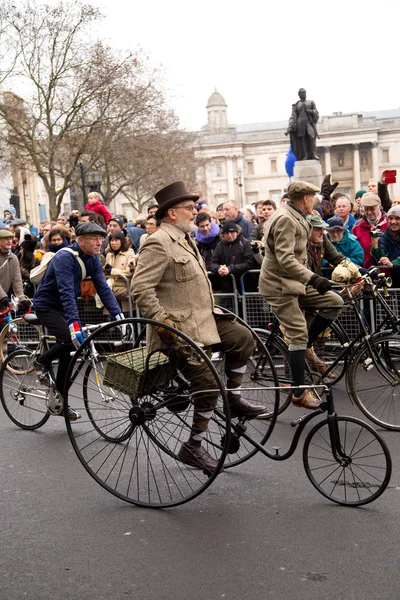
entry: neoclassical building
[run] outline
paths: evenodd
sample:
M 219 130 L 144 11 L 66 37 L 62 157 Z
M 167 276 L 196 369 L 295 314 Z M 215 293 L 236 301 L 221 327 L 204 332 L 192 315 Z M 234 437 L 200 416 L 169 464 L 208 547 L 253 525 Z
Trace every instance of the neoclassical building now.
M 229 126 L 226 101 L 216 89 L 207 101 L 207 125 L 201 130 L 195 152 L 204 165 L 198 179 L 203 184 L 203 194 L 210 206 L 216 207 L 220 203 L 228 199 L 235 199 L 242 205 L 260 200 L 271 199 L 278 203 L 283 192 L 290 182 L 284 166 L 290 142 L 285 134 L 289 120 Z M 392 198 L 400 195 L 400 109 L 382 111 L 346 114 L 338 113 L 321 117 L 317 126 L 319 135 L 318 152 L 322 166 L 323 174 L 332 173 L 332 181 L 339 181 L 339 189 L 353 198 L 357 190 L 366 188 L 369 178 L 378 178 L 384 169 L 398 169 L 398 182 L 389 187 Z

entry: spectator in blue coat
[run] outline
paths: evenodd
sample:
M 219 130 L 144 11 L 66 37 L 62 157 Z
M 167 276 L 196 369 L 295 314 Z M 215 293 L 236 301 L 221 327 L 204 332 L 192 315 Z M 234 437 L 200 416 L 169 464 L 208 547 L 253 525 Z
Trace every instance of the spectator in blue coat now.
M 350 260 L 355 264 L 359 266 L 363 266 L 364 258 L 364 253 L 363 249 L 355 236 L 349 232 L 344 224 L 343 219 L 337 215 L 327 220 L 328 226 L 326 230 L 328 232 L 329 238 L 335 249 L 346 258 Z
M 355 218 L 351 212 L 352 210 L 352 204 L 350 199 L 345 195 L 341 195 L 336 198 L 335 207 L 335 214 L 340 217 L 343 221 L 344 225 L 350 233 L 352 233 L 352 229 L 356 222 Z
M 242 236 L 248 240 L 251 238 L 251 234 L 255 226 L 254 224 L 243 216 L 242 212 L 239 211 L 238 204 L 234 200 L 230 200 L 225 202 L 223 206 L 224 214 L 226 221 L 234 221 L 241 229 Z

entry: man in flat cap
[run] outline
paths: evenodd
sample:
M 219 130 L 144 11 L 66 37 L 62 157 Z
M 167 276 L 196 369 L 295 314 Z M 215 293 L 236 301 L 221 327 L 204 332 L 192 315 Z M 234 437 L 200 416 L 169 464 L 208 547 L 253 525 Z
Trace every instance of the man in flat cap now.
M 232 417 L 254 417 L 265 412 L 265 406 L 256 406 L 241 397 L 239 390 L 248 360 L 254 349 L 253 337 L 245 327 L 228 319 L 215 308 L 211 287 L 202 257 L 188 235 L 193 231 L 198 195 L 189 193 L 183 181 L 169 185 L 158 192 L 155 197 L 159 206 L 155 217 L 161 222 L 159 229 L 146 239 L 141 248 L 131 286 L 133 297 L 143 316 L 176 327 L 206 349 L 218 347 L 225 355 L 225 371 L 227 379 L 228 396 Z M 188 369 L 191 383 L 207 390 L 207 394 L 194 396 L 194 415 L 188 439 L 181 446 L 177 457 L 182 463 L 201 469 L 214 470 L 219 463 L 201 446 L 218 399 L 215 383 L 207 368 L 199 365 Z M 171 332 L 160 327 L 152 336 L 152 341 L 157 334 L 160 339 L 157 347 L 173 345 L 176 337 Z
M 284 327 L 286 335 L 290 341 L 289 348 L 289 362 L 294 386 L 305 386 L 305 369 L 306 351 L 310 355 L 316 339 L 340 313 L 343 303 L 340 296 L 331 291 L 331 284 L 329 280 L 315 273 L 308 267 L 307 252 L 311 226 L 306 218 L 308 214 L 312 214 L 316 194 L 320 189 L 308 182 L 298 181 L 290 185 L 287 191 L 289 199 L 286 205 L 274 213 L 267 223 L 264 237 L 265 257 L 261 268 L 259 290 L 266 299 L 277 318 Z M 321 402 L 320 398 L 311 390 L 299 388 L 292 393 L 292 405 L 309 409 L 317 409 Z M 302 308 L 314 307 L 319 309 L 308 328 Z
M 358 240 L 364 252 L 364 268 L 368 268 L 372 266 L 373 262 L 371 255 L 371 236 L 376 236 L 383 235 L 388 226 L 387 214 L 383 212 L 381 202 L 379 196 L 373 193 L 369 192 L 362 196 L 360 203 L 363 210 L 363 216 L 354 226 L 352 232 Z
M 114 319 L 124 318 L 117 300 L 107 284 L 99 258 L 100 251 L 103 239 L 106 235 L 105 230 L 94 222 L 85 222 L 77 225 L 75 231 L 77 241 L 68 248 L 64 248 L 57 252 L 50 261 L 43 279 L 36 292 L 33 300 L 34 310 L 42 325 L 47 328 L 50 334 L 56 336 L 56 343 L 42 355 L 38 357 L 35 365 L 40 381 L 45 385 L 54 386 L 62 397 L 70 358 L 70 353 L 84 341 L 80 318 L 78 313 L 77 300 L 80 294 L 80 283 L 86 277 L 91 277 L 102 302 Z M 59 359 L 56 381 L 52 381 L 50 370 L 52 361 Z M 74 420 L 81 416 L 70 408 L 70 419 Z

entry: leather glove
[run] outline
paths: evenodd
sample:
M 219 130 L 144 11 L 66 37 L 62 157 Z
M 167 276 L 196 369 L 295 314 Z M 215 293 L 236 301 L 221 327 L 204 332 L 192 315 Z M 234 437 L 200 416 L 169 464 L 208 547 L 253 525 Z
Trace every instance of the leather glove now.
M 109 264 L 105 264 L 104 267 L 104 272 L 106 275 L 110 275 L 112 270 L 112 266 Z
M 330 200 L 331 195 L 339 184 L 339 182 L 331 183 L 331 174 L 324 176 L 324 178 L 321 187 L 320 193 L 325 199 Z
M 315 274 L 310 278 L 309 283 L 319 294 L 323 295 L 325 294 L 332 289 L 332 287 L 331 283 L 327 278 L 319 276 Z
M 24 299 L 20 301 L 20 304 L 23 309 L 23 310 L 27 311 L 31 308 L 32 304 L 32 302 L 28 299 Z
M 87 337 L 82 330 L 79 322 L 74 322 L 69 325 L 70 334 L 71 336 L 71 341 L 77 350 L 84 341 L 85 337 Z
M 159 336 L 163 342 L 169 346 L 174 346 L 178 345 L 179 341 L 179 337 L 171 331 L 167 330 L 162 327 L 157 327 L 156 332 Z M 167 318 L 162 322 L 165 324 L 178 329 L 177 325 L 172 320 Z
M 10 298 L 6 296 L 0 300 L 0 304 L 5 308 L 8 308 L 11 303 L 11 299 Z

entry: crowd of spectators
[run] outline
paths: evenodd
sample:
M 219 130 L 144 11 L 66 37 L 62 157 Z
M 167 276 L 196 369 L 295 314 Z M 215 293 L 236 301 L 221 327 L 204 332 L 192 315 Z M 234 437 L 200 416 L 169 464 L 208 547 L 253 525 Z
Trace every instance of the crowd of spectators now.
M 359 267 L 369 268 L 373 264 L 390 269 L 395 287 L 400 287 L 400 198 L 390 199 L 384 178 L 380 181 L 370 180 L 367 190 L 358 190 L 353 201 L 344 193 L 335 191 L 337 184 L 328 185 L 325 177 L 318 204 L 314 211 L 315 219 L 310 221 L 309 259 L 314 265 L 313 270 L 324 274 L 335 266 L 334 251 Z M 35 288 L 30 279 L 30 273 L 42 260 L 46 261 L 61 249 L 69 246 L 74 242 L 76 225 L 81 222 L 95 222 L 107 231 L 101 250 L 100 259 L 110 287 L 118 298 L 126 298 L 130 292 L 130 283 L 136 264 L 136 256 L 148 237 L 157 231 L 159 224 L 156 218 L 157 204 L 150 204 L 146 214 L 138 215 L 135 221 L 128 221 L 124 215 L 112 215 L 103 203 L 99 194 L 91 192 L 83 212 L 73 210 L 69 216 L 62 215 L 55 221 L 41 221 L 36 229 L 18 217 L 15 207 L 11 205 L 5 210 L 0 230 L 6 230 L 12 238 L 11 251 L 18 261 L 23 294 L 31 298 Z M 265 225 L 274 213 L 288 201 L 287 194 L 283 194 L 279 208 L 273 200 L 265 200 L 240 208 L 234 200 L 227 200 L 213 210 L 197 191 L 199 198 L 196 205 L 198 213 L 192 238 L 205 262 L 215 292 L 232 292 L 234 283 L 240 291 L 240 278 L 246 271 L 259 269 L 263 259 Z M 4 241 L 5 249 L 0 252 L 7 256 L 8 250 Z

